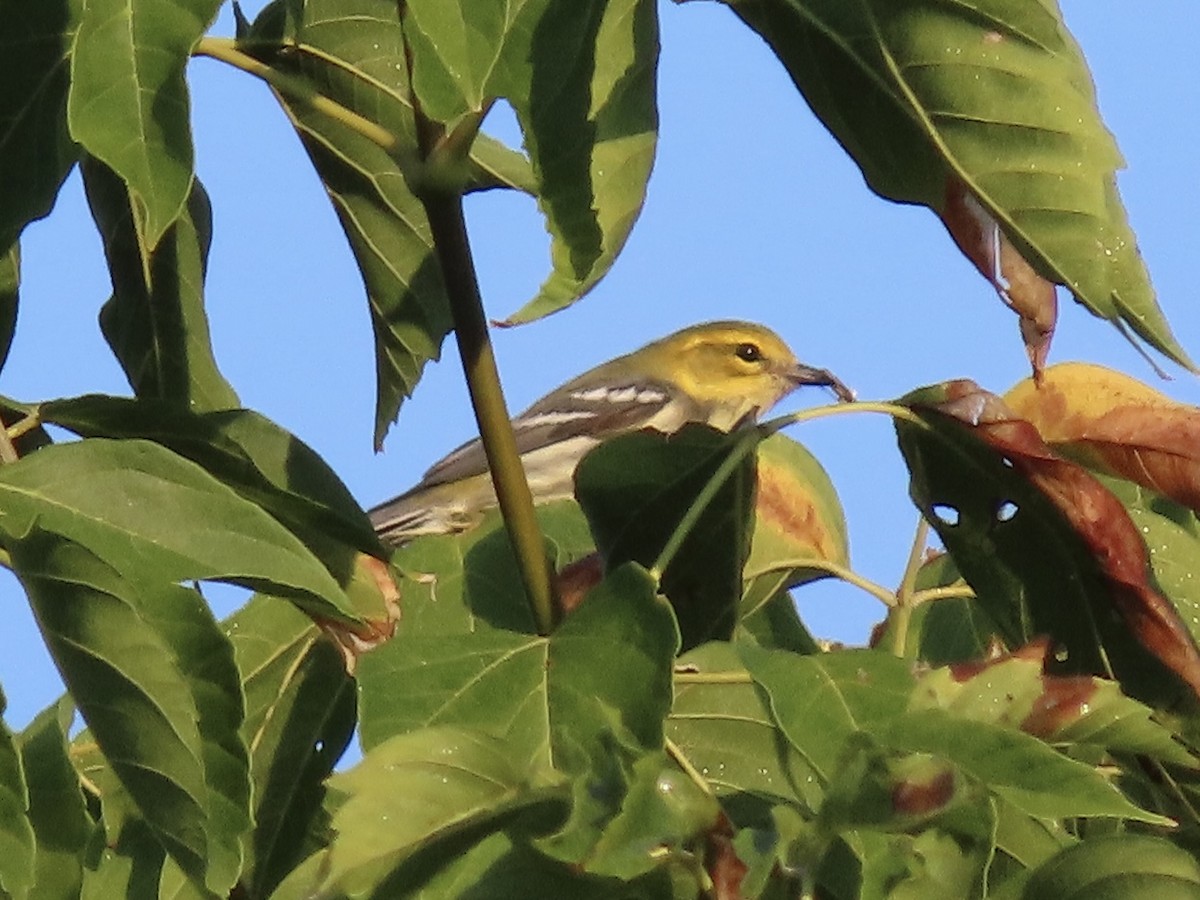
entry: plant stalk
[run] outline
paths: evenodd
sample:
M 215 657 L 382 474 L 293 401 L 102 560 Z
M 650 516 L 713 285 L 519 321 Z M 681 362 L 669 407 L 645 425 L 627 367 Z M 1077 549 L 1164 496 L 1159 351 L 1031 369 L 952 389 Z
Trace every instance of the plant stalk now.
M 444 280 L 467 384 L 498 501 L 512 543 L 538 632 L 546 636 L 553 628 L 556 620 L 551 567 L 545 553 L 544 541 L 535 516 L 533 500 L 512 429 L 497 370 L 465 224 L 460 193 L 431 192 L 422 197 Z
M 925 518 L 920 517 L 900 586 L 896 593 L 896 605 L 891 612 L 893 634 L 892 639 L 892 651 L 897 657 L 904 658 L 907 654 L 908 635 L 912 614 L 916 604 L 914 600 L 916 578 L 921 566 L 928 542 L 929 525 Z
M 193 50 L 195 56 L 208 57 L 222 62 L 258 77 L 279 93 L 295 101 L 306 103 L 309 107 L 339 122 L 394 156 L 398 156 L 403 147 L 397 137 L 385 128 L 321 94 L 303 79 L 285 73 L 238 49 L 235 41 L 204 36 Z

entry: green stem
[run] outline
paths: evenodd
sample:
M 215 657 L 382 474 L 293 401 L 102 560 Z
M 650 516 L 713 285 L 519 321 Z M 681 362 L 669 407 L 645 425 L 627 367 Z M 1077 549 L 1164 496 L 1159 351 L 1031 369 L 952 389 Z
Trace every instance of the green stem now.
M 653 577 L 659 579 L 724 484 L 744 461 L 747 455 L 755 450 L 765 435 L 759 425 L 739 431 L 739 439 L 733 449 L 706 483 L 673 531 L 651 570 Z
M 821 570 L 838 579 L 869 593 L 890 608 L 895 607 L 897 602 L 894 592 L 885 587 L 862 576 L 848 568 L 829 560 L 807 558 L 796 562 L 796 567 L 801 567 Z
M 0 464 L 10 464 L 17 461 L 19 457 L 13 442 L 14 438 L 10 430 L 0 429 Z
M 524 471 L 501 386 L 468 239 L 460 194 L 432 193 L 422 197 L 439 263 L 442 271 L 467 384 L 502 515 L 512 543 L 538 632 L 545 635 L 553 629 L 556 617 L 551 568 L 545 553 L 544 541 L 536 519 L 531 492 Z
M 403 148 L 401 141 L 388 130 L 316 91 L 307 81 L 287 74 L 238 49 L 235 42 L 229 39 L 204 37 L 197 44 L 193 55 L 215 59 L 258 77 L 280 93 L 311 108 L 339 122 L 394 156 L 398 155 Z
M 928 545 L 929 524 L 923 516 L 919 519 L 900 587 L 897 593 L 898 600 L 902 603 L 908 603 L 913 595 L 917 576 L 924 560 L 924 556 Z
M 748 672 L 699 672 L 677 671 L 673 676 L 675 684 L 750 684 L 754 682 Z
M 533 500 L 500 382 L 463 213 L 462 190 L 465 184 L 425 177 L 420 196 L 429 224 L 447 295 L 464 373 L 502 517 L 509 535 L 538 633 L 547 636 L 556 624 L 559 607 L 554 592 L 553 572 L 536 517 Z M 482 113 L 461 137 L 447 136 L 444 125 L 426 116 L 414 92 L 411 98 L 418 148 L 426 169 L 446 164 L 448 157 L 458 152 L 465 157 L 470 145 L 466 136 L 473 138 L 483 117 Z M 411 56 L 406 45 L 410 89 L 412 85 Z M 448 140 L 448 148 L 439 153 L 439 145 Z
M 679 747 L 670 738 L 664 738 L 664 747 L 667 754 L 694 783 L 708 796 L 713 796 L 713 791 L 706 778 L 698 771 Z
M 40 417 L 36 413 L 27 415 L 23 418 L 15 423 L 7 429 L 7 436 L 10 441 L 14 441 L 41 425 Z
M 767 434 L 773 434 L 789 426 L 828 417 L 864 413 L 884 414 L 895 419 L 900 419 L 928 430 L 929 424 L 909 407 L 887 402 L 855 401 L 856 402 L 832 404 L 799 411 L 776 417 L 757 426 Z
M 972 598 L 976 596 L 973 588 L 964 583 L 916 591 L 912 594 L 911 605 L 918 606 L 924 603 L 945 599 Z
M 914 601 L 914 590 L 916 578 L 922 563 L 928 540 L 929 524 L 922 516 L 918 524 L 900 586 L 896 593 L 896 604 L 891 613 L 892 625 L 892 651 L 897 657 L 904 658 L 907 652 L 907 642 L 912 613 L 917 605 Z

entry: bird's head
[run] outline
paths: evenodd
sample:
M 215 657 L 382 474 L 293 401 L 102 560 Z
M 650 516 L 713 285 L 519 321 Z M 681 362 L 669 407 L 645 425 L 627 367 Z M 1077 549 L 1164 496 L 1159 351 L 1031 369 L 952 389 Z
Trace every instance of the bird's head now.
M 801 385 L 821 385 L 833 388 L 841 400 L 853 399 L 852 393 L 828 371 L 803 364 L 776 333 L 758 324 L 736 321 L 718 321 L 690 327 L 659 340 L 643 350 L 658 375 L 674 384 L 702 408 L 708 410 L 710 424 L 727 429 L 746 417 L 756 417 Z

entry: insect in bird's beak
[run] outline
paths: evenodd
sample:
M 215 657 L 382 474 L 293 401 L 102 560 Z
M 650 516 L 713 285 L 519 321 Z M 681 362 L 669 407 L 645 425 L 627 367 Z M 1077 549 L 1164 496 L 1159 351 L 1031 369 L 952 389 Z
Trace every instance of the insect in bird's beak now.
M 797 363 L 788 373 L 789 379 L 798 386 L 803 385 L 823 386 L 830 388 L 840 402 L 852 402 L 856 400 L 855 392 L 828 370 L 812 367 Z

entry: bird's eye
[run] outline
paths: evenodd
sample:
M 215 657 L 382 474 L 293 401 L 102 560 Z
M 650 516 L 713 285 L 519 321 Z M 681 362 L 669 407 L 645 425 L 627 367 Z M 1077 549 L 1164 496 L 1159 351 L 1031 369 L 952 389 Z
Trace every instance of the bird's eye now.
M 735 350 L 735 353 L 738 358 L 746 362 L 751 363 L 759 361 L 763 358 L 762 353 L 757 344 L 746 342 L 738 345 Z

